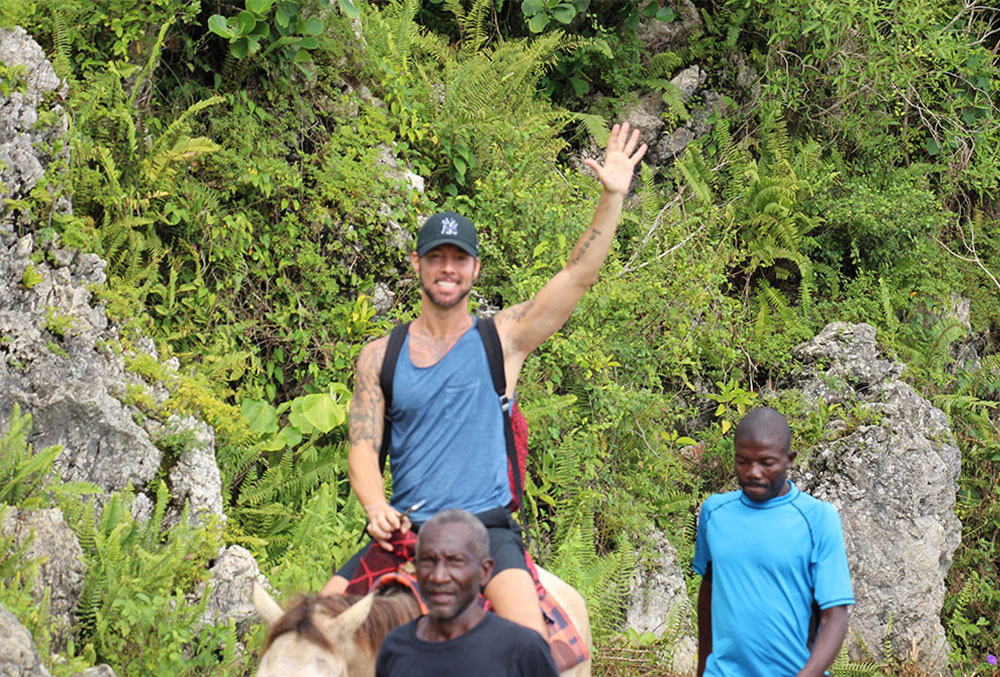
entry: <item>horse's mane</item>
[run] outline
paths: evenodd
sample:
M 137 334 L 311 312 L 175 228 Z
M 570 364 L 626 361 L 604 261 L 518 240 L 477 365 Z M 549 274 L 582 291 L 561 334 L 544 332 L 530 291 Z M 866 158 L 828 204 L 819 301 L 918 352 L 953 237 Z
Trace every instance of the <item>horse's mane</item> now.
M 305 596 L 297 598 L 268 632 L 263 649 L 265 653 L 277 637 L 289 632 L 295 632 L 332 654 L 335 648 L 313 620 L 315 614 L 320 613 L 333 617 L 337 616 L 363 597 L 358 595 L 329 596 Z M 374 654 L 385 636 L 391 629 L 416 617 L 419 613 L 417 602 L 407 591 L 393 590 L 387 594 L 375 596 L 370 614 L 354 634 L 361 648 Z

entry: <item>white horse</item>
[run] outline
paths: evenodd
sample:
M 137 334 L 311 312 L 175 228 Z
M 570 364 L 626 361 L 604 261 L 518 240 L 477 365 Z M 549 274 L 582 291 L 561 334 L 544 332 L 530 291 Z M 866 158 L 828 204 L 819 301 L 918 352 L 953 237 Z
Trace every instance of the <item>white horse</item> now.
M 372 677 L 375 672 L 375 662 L 380 642 L 391 629 L 418 616 L 420 608 L 412 595 L 401 589 L 378 595 L 370 593 L 365 596 L 304 597 L 297 600 L 285 612 L 255 580 L 253 587 L 253 599 L 257 612 L 269 629 L 257 677 L 275 677 L 292 675 L 300 677 Z M 537 566 L 540 581 L 566 612 L 583 638 L 590 654 L 593 648 L 588 613 L 582 596 L 573 588 L 551 573 Z M 562 677 L 591 677 L 590 659 L 562 673 Z

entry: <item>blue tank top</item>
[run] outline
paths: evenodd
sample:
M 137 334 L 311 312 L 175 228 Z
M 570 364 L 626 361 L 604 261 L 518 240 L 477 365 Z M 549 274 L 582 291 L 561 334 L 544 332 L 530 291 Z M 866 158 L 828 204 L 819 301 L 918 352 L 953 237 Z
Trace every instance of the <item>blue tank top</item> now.
M 409 357 L 409 334 L 405 339 L 395 368 L 392 405 L 392 435 L 389 455 L 393 481 L 392 507 L 403 511 L 422 499 L 428 503 L 409 516 L 415 524 L 421 524 L 443 508 L 461 508 L 476 513 L 507 505 L 512 498 L 507 475 L 507 461 L 502 412 L 493 384 L 484 347 L 476 322 L 436 364 L 422 368 L 414 366 Z

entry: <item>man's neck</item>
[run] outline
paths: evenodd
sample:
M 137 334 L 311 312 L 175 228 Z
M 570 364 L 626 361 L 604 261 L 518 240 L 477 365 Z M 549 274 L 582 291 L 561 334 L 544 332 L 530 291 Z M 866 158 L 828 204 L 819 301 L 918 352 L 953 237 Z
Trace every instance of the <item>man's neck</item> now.
M 415 330 L 432 340 L 437 340 L 449 338 L 463 332 L 471 326 L 472 321 L 465 302 L 448 309 L 437 308 L 430 302 L 425 300 L 422 306 L 420 315 L 411 323 L 411 331 Z
M 418 621 L 416 628 L 417 637 L 423 641 L 432 642 L 442 642 L 454 639 L 470 631 L 483 620 L 485 613 L 477 603 L 474 602 L 460 614 L 454 618 L 447 620 L 439 620 L 429 616 L 425 616 Z

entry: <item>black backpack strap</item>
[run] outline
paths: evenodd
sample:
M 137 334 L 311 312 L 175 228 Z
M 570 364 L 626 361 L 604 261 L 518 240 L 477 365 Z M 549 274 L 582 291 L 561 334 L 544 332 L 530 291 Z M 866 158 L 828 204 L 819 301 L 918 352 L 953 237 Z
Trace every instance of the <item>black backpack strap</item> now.
M 520 510 L 522 531 L 525 537 L 526 545 L 530 545 L 523 493 L 523 482 L 518 461 L 511 420 L 511 401 L 506 394 L 506 380 L 504 368 L 503 352 L 493 317 L 477 319 L 480 336 L 484 346 L 496 394 L 498 396 L 503 414 L 503 426 L 508 460 L 513 478 L 515 491 Z
M 384 401 L 384 412 L 383 429 L 378 461 L 380 472 L 384 474 L 385 464 L 388 456 L 391 438 L 391 412 L 394 375 L 396 364 L 408 331 L 409 321 L 395 326 L 390 333 L 384 357 L 380 370 L 379 379 Z

